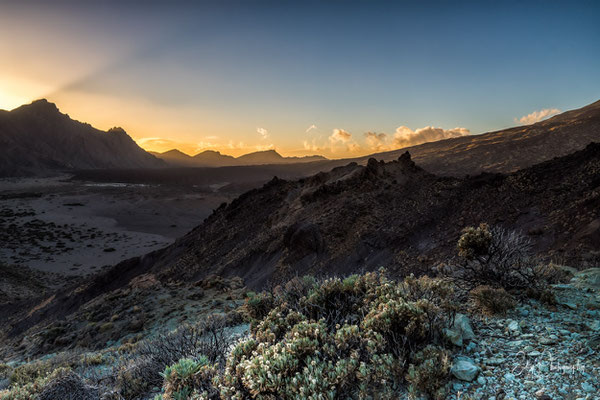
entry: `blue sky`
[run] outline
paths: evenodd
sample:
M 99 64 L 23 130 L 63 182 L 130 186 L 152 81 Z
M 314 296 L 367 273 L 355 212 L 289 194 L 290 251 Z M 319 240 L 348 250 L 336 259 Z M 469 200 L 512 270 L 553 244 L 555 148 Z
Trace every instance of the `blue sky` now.
M 425 127 L 441 128 L 440 135 L 459 127 L 475 134 L 516 125 L 515 119 L 539 110 L 569 110 L 600 99 L 600 2 L 378 2 L 374 1 L 294 2 L 111 2 L 26 2 L 0 1 L 0 52 L 0 108 L 9 108 L 42 96 L 56 102 L 65 113 L 103 128 L 120 124 L 145 147 L 166 150 L 170 145 L 191 152 L 211 147 L 232 154 L 273 147 L 287 155 L 319 152 L 335 158 L 394 147 L 399 134 L 417 138 Z M 385 143 L 368 141 L 365 132 L 386 133 Z

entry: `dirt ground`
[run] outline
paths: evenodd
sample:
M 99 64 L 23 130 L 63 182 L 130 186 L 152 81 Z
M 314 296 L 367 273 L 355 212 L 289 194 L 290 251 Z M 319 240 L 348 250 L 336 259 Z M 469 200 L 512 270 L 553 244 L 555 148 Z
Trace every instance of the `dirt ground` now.
M 96 272 L 105 266 L 164 247 L 199 224 L 220 204 L 231 200 L 237 194 L 230 191 L 220 192 L 222 185 L 183 185 L 102 183 L 70 180 L 70 176 L 46 178 L 0 179 L 0 262 L 9 265 L 24 265 L 38 270 L 69 275 L 85 275 Z

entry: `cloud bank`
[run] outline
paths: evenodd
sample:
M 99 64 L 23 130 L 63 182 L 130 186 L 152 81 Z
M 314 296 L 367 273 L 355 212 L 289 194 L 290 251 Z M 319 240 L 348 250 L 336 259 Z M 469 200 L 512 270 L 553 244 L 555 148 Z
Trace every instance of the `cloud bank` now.
M 542 121 L 543 120 L 550 117 L 560 113 L 562 111 L 553 107 L 549 109 L 544 109 L 537 111 L 531 113 L 520 118 L 514 118 L 515 122 L 527 125 Z
M 462 127 L 458 127 L 451 129 L 446 129 L 429 126 L 419 129 L 413 130 L 405 126 L 401 126 L 396 129 L 393 140 L 393 145 L 396 149 L 399 148 L 408 147 L 424 143 L 436 141 L 468 135 L 471 134 L 469 130 Z

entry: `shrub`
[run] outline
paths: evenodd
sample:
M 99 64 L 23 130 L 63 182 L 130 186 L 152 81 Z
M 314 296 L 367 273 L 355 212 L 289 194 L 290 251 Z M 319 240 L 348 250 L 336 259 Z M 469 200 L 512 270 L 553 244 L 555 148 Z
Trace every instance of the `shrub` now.
M 182 359 L 173 365 L 165 368 L 163 375 L 164 380 L 163 391 L 164 389 L 163 399 L 168 400 L 187 399 L 193 392 L 196 398 L 207 399 L 219 399 L 219 393 L 217 389 L 213 384 L 213 380 L 217 373 L 217 369 L 214 365 L 210 363 L 206 357 L 201 357 L 196 360 L 188 359 Z
M 417 398 L 420 393 L 424 394 L 432 398 L 441 400 L 446 398 L 446 393 L 445 386 L 448 381 L 448 376 L 451 366 L 450 357 L 450 353 L 446 350 L 437 346 L 429 345 L 413 356 L 413 362 L 409 367 L 406 375 L 406 379 L 409 384 L 409 392 L 413 398 Z
M 535 266 L 534 260 L 529 256 L 532 245 L 530 240 L 521 234 L 498 227 L 490 227 L 486 224 L 481 224 L 478 228 L 470 227 L 464 229 L 457 246 L 460 262 L 448 268 L 445 272 L 465 289 L 470 290 L 478 286 L 485 285 L 507 289 L 524 289 L 543 286 L 544 282 Z
M 137 398 L 146 393 L 152 388 L 161 384 L 161 380 L 159 372 L 164 366 L 152 358 L 146 357 L 136 357 L 138 358 L 128 359 L 120 364 L 116 372 L 116 387 L 121 396 L 127 400 Z
M 204 356 L 212 363 L 224 365 L 231 340 L 225 333 L 227 322 L 226 317 L 221 315 L 212 315 L 204 322 L 193 325 L 185 325 L 173 332 L 161 334 L 154 338 L 139 343 L 134 351 L 126 356 L 118 369 L 117 376 L 118 386 L 121 393 L 126 399 L 134 398 L 149 391 L 153 387 L 162 386 L 163 379 L 159 372 L 182 359 L 188 359 L 197 360 Z
M 411 277 L 400 283 L 388 280 L 382 272 L 351 276 L 345 279 L 334 278 L 294 287 L 294 295 L 287 295 L 284 287 L 271 299 L 274 305 L 264 318 L 253 325 L 251 336 L 241 341 L 234 347 L 218 380 L 222 399 L 273 398 L 322 399 L 398 398 L 404 375 L 413 384 L 415 392 L 436 393 L 448 373 L 446 354 L 441 348 L 427 348 L 431 343 L 439 341 L 441 328 L 449 324 L 454 307 L 449 298 L 451 289 L 448 283 L 432 279 Z M 428 368 L 434 372 L 428 382 L 424 375 Z M 300 296 L 296 302 L 287 301 L 294 296 Z M 412 374 L 406 369 L 409 364 L 413 365 Z
M 19 384 L 13 383 L 9 390 L 0 391 L 0 400 L 29 400 L 37 398 L 47 384 L 67 374 L 71 374 L 71 369 L 60 367 L 54 370 L 54 371 L 38 375 L 32 380 Z
M 37 400 L 53 400 L 57 399 L 70 400 L 95 400 L 99 398 L 99 390 L 92 386 L 87 385 L 79 375 L 71 371 L 67 371 L 57 376 L 53 376 L 44 387 L 37 398 Z
M 547 265 L 539 265 L 536 267 L 536 271 L 542 279 L 544 279 L 547 283 L 552 284 L 568 283 L 573 278 L 574 274 L 566 268 L 555 264 L 551 263 Z
M 470 296 L 473 302 L 475 309 L 487 315 L 504 314 L 509 310 L 515 307 L 516 303 L 513 297 L 502 288 L 497 289 L 487 286 L 480 286 L 470 291 Z

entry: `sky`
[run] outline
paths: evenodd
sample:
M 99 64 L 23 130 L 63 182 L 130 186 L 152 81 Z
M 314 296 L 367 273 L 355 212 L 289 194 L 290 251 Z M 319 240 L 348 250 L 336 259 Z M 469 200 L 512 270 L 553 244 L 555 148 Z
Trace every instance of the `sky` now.
M 286 156 L 320 154 L 333 158 L 362 155 L 450 137 L 481 133 L 535 122 L 566 110 L 577 108 L 600 99 L 600 2 L 554 1 L 395 2 L 361 1 L 143 1 L 22 1 L 0 0 L 0 109 L 9 109 L 45 97 L 73 118 L 103 129 L 121 125 L 143 148 L 161 152 L 175 147 L 192 155 L 208 148 L 237 156 L 251 151 L 274 149 Z

